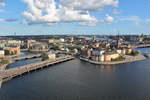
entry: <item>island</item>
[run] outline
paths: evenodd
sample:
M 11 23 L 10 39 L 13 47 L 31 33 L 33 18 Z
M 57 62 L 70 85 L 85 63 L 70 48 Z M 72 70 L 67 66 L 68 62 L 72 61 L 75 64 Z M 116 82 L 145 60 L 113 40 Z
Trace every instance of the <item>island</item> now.
M 140 54 L 136 56 L 134 56 L 126 55 L 124 59 L 125 60 L 111 61 L 95 61 L 87 58 L 81 57 L 80 56 L 80 60 L 81 60 L 94 64 L 107 65 L 112 65 L 121 64 L 128 63 L 132 62 L 145 60 L 146 58 L 144 55 Z
M 108 45 L 104 48 L 98 44 L 96 44 L 89 46 L 89 45 L 82 49 L 80 55 L 79 59 L 93 64 L 107 65 L 111 65 L 127 63 L 138 61 L 145 60 L 146 58 L 146 56 L 131 46 L 129 45 L 125 47 L 122 47 L 120 41 L 118 40 L 116 44 L 112 45 L 114 44 L 105 44 Z

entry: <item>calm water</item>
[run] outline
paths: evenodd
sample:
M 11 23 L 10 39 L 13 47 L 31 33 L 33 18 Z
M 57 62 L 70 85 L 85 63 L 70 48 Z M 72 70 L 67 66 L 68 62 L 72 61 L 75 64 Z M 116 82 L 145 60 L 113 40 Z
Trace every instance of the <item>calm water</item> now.
M 70 61 L 52 66 L 51 67 L 36 71 L 14 79 L 3 84 L 2 88 L 0 90 L 0 100 L 150 100 L 150 59 L 143 61 L 125 64 L 110 66 L 95 65 L 84 62 L 77 59 Z M 145 51 L 145 50 L 150 52 L 150 49 L 146 48 L 147 49 L 143 49 L 140 51 Z
M 16 62 L 9 65 L 6 69 L 14 68 L 15 67 L 19 67 L 29 64 L 37 62 L 43 60 L 40 58 L 36 58 L 32 59 L 28 59 L 26 60 L 16 61 Z M 31 54 L 27 52 L 23 52 L 21 56 L 23 57 Z

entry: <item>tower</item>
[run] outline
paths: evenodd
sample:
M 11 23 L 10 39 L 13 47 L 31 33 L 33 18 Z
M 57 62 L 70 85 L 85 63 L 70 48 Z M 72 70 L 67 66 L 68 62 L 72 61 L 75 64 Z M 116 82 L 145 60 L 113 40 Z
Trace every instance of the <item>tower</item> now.
M 118 33 L 117 44 L 117 48 L 120 48 L 121 44 L 120 40 L 119 31 Z

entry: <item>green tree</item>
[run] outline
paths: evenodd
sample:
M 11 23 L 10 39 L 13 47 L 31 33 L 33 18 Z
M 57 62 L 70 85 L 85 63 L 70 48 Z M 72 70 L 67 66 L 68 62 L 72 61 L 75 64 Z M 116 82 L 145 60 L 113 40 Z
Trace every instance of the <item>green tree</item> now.
M 42 60 L 44 61 L 48 59 L 45 52 L 43 51 L 41 54 Z
M 8 64 L 9 62 L 9 60 L 3 59 L 3 61 L 2 59 L 0 63 L 3 64 Z

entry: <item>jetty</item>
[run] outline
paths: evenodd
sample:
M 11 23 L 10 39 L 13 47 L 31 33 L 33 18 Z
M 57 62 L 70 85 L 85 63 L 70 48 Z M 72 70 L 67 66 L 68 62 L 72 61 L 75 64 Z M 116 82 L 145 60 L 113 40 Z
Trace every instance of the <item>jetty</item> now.
M 65 57 L 61 57 L 54 59 L 56 60 L 50 60 L 42 61 L 34 63 L 28 65 L 22 66 L 19 67 L 6 70 L 4 70 L 4 71 L 0 73 L 0 83 L 13 79 L 13 78 L 24 74 L 25 73 L 27 73 L 31 71 L 44 68 L 49 66 L 52 65 L 67 61 L 74 59 L 74 57 L 72 56 L 63 56 Z

